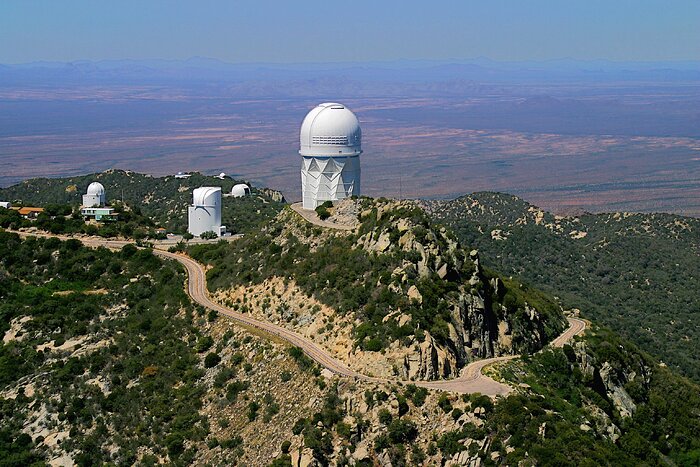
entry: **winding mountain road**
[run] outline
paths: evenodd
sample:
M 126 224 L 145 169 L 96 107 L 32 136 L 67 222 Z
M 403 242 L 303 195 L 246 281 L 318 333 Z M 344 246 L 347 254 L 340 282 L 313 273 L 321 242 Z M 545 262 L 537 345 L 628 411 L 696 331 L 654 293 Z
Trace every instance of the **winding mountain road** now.
M 188 293 L 193 300 L 206 308 L 214 310 L 223 315 L 230 317 L 236 321 L 278 337 L 301 349 L 318 364 L 337 375 L 358 380 L 379 383 L 397 383 L 412 384 L 427 388 L 460 393 L 473 393 L 478 392 L 489 396 L 504 395 L 513 390 L 509 386 L 496 381 L 482 374 L 483 368 L 491 364 L 518 358 L 519 355 L 502 356 L 475 361 L 463 368 L 459 377 L 448 380 L 424 381 L 404 381 L 397 379 L 373 377 L 361 374 L 351 369 L 335 358 L 326 350 L 309 339 L 283 327 L 265 321 L 261 321 L 218 304 L 210 299 L 206 284 L 206 271 L 203 265 L 185 255 L 154 249 L 153 253 L 161 257 L 180 262 L 186 269 L 188 276 Z M 570 326 L 549 345 L 561 347 L 576 335 L 580 334 L 585 330 L 586 322 L 577 318 L 567 318 Z M 76 237 L 87 246 L 117 249 L 134 242 Z M 15 232 L 24 237 L 31 236 L 57 237 L 65 240 L 71 237 L 32 232 Z

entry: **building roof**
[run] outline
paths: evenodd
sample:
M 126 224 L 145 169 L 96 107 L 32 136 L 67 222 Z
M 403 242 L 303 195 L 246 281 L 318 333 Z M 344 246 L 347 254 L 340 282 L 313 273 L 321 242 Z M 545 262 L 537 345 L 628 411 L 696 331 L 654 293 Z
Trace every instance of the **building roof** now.
M 201 187 L 194 189 L 193 194 L 193 206 L 214 206 L 217 202 L 217 191 L 219 204 L 221 199 L 221 187 Z
M 105 189 L 103 185 L 101 183 L 97 182 L 93 182 L 88 186 L 86 194 L 88 195 L 101 196 L 105 194 Z
M 349 156 L 358 155 L 362 152 L 361 147 L 361 129 L 357 118 L 354 113 L 341 104 L 335 103 L 321 103 L 309 112 L 303 121 L 300 132 L 300 154 L 304 156 L 331 155 Z
M 44 208 L 36 207 L 22 207 L 18 209 L 19 214 L 22 215 L 27 215 L 31 213 L 40 213 L 44 211 Z
M 237 184 L 232 187 L 231 194 L 234 197 L 240 197 L 245 196 L 250 193 L 250 188 L 248 185 L 244 184 Z

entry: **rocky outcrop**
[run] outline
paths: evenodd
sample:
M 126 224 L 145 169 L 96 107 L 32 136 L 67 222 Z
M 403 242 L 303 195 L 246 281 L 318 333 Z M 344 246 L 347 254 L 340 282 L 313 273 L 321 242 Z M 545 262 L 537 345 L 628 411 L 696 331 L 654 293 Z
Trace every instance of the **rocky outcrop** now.
M 418 353 L 411 353 L 404 358 L 403 367 L 403 377 L 412 380 L 428 380 L 446 378 L 454 374 L 459 367 L 458 366 L 456 357 L 437 344 L 430 334 L 426 333 L 425 340 L 420 344 Z
M 625 387 L 629 382 L 636 382 L 644 386 L 648 386 L 650 382 L 650 370 L 642 361 L 634 363 L 634 368 L 630 365 L 614 365 L 608 361 L 598 362 L 594 356 L 590 355 L 584 342 L 577 342 L 574 347 L 574 354 L 582 372 L 590 378 L 597 390 L 609 400 L 621 418 L 630 417 L 636 412 L 637 406 Z M 609 417 L 604 413 L 597 419 L 604 419 L 607 425 L 606 434 L 613 441 L 619 437 L 619 430 L 616 426 L 610 427 Z
M 390 255 L 400 252 L 406 259 L 392 271 L 389 289 L 405 296 L 415 305 L 434 314 L 437 308 L 448 310 L 449 314 L 439 335 L 423 330 L 424 339 L 415 347 L 417 351 L 408 354 L 403 358 L 402 376 L 409 379 L 436 379 L 456 376 L 461 368 L 473 359 L 497 356 L 537 350 L 546 344 L 545 319 L 537 309 L 526 302 L 519 304 L 504 304 L 501 300 L 508 291 L 506 285 L 497 277 L 489 278 L 482 269 L 477 250 L 467 253 L 444 227 L 437 228 L 428 222 L 421 222 L 421 212 L 411 201 L 397 202 L 376 202 L 360 214 L 364 226 L 374 223 L 374 228 L 362 229 L 355 246 L 377 255 Z M 423 290 L 430 294 L 430 282 L 437 283 L 432 289 L 449 290 L 444 296 L 426 299 Z M 564 319 L 562 315 L 554 317 L 554 326 L 563 329 Z
M 624 388 L 620 385 L 615 376 L 615 372 L 609 362 L 604 362 L 599 371 L 600 378 L 605 386 L 608 397 L 623 418 L 631 416 L 636 411 L 636 405 Z
M 282 203 L 286 203 L 286 200 L 282 194 L 282 193 L 276 190 L 271 189 L 267 188 L 263 188 L 259 190 L 262 193 L 273 201 Z

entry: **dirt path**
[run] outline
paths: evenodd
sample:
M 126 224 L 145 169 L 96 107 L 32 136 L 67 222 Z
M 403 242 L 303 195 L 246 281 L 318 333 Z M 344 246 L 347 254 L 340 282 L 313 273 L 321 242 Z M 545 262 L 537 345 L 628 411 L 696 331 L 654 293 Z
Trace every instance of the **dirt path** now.
M 339 230 L 353 231 L 356 227 L 322 220 L 320 219 L 315 211 L 303 209 L 301 202 L 291 204 L 291 209 L 293 210 L 303 218 L 309 222 L 317 226 Z
M 207 308 L 218 312 L 248 326 L 253 327 L 280 338 L 295 346 L 300 347 L 306 354 L 320 365 L 333 373 L 341 376 L 370 382 L 414 384 L 422 387 L 460 393 L 473 393 L 478 392 L 489 396 L 504 395 L 510 392 L 511 388 L 482 374 L 483 368 L 491 364 L 518 358 L 519 355 L 505 356 L 479 360 L 471 363 L 462 369 L 460 376 L 454 379 L 431 381 L 404 381 L 397 379 L 380 378 L 367 376 L 350 369 L 336 359 L 326 350 L 311 340 L 285 328 L 265 321 L 261 321 L 223 306 L 210 299 L 206 283 L 206 272 L 204 266 L 186 255 L 153 249 L 155 255 L 178 261 L 185 267 L 188 274 L 188 293 L 194 301 Z M 576 335 L 580 334 L 585 330 L 586 322 L 577 318 L 567 318 L 570 326 L 549 345 L 561 347 Z M 86 246 L 118 249 L 133 242 L 109 240 L 85 237 L 79 238 Z M 24 237 L 31 236 L 56 237 L 64 240 L 72 237 L 39 233 L 15 232 Z

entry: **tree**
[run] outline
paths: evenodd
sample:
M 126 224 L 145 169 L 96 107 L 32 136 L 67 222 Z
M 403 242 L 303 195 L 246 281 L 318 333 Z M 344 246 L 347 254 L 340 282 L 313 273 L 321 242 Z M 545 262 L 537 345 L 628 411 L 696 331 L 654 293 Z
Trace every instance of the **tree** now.
M 321 220 L 324 220 L 330 217 L 330 213 L 327 208 L 323 205 L 319 205 L 315 210 L 317 214 Z
M 212 368 L 217 365 L 221 361 L 221 357 L 216 353 L 215 352 L 211 352 L 206 355 L 204 363 L 206 368 Z

